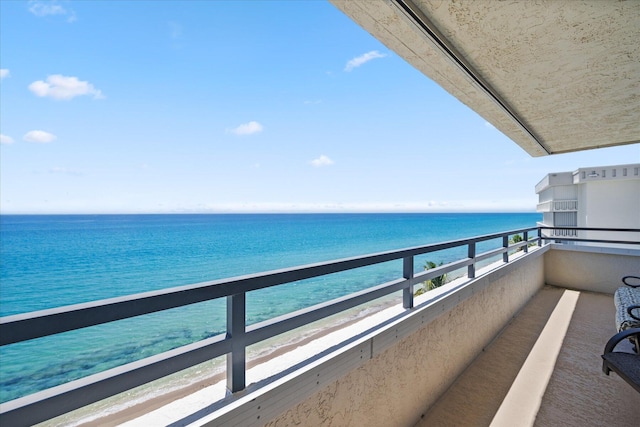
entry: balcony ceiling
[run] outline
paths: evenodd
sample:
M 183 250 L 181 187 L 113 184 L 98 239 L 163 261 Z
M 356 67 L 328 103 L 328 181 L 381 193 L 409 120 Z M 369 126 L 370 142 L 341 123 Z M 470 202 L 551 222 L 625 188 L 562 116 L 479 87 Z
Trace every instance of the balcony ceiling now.
M 636 1 L 491 1 L 463 0 L 459 1 L 391 0 L 330 0 L 333 4 L 389 48 L 476 112 L 533 156 L 539 156 L 640 142 L 640 4 Z

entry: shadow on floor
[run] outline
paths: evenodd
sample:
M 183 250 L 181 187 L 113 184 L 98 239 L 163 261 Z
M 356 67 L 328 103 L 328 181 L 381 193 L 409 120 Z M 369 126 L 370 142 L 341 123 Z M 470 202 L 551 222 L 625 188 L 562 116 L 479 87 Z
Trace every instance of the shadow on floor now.
M 640 394 L 614 374 L 607 376 L 602 373 L 600 356 L 606 342 L 615 333 L 613 297 L 609 295 L 586 292 L 567 291 L 561 288 L 545 286 L 521 311 L 493 342 L 488 346 L 440 399 L 427 411 L 416 427 L 441 426 L 469 427 L 506 425 L 517 426 L 625 426 L 636 425 L 640 412 Z M 550 342 L 547 335 L 554 335 L 559 349 L 553 349 L 553 336 Z M 564 324 L 557 319 L 565 319 Z

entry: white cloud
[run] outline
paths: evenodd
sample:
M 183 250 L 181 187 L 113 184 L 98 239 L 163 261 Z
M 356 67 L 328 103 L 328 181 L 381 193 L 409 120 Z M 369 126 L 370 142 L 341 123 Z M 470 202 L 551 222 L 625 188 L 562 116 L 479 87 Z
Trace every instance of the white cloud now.
M 54 135 L 45 131 L 37 130 L 33 130 L 28 132 L 23 136 L 23 140 L 28 142 L 43 143 L 48 143 L 53 141 L 58 138 Z
M 491 129 L 495 129 L 495 128 L 490 122 L 486 121 L 485 122 L 485 127 Z
M 352 59 L 348 61 L 343 71 L 349 72 L 358 67 L 374 59 L 387 57 L 387 55 L 381 53 L 377 51 L 371 51 Z
M 71 99 L 77 96 L 93 96 L 94 99 L 100 99 L 104 98 L 101 91 L 97 89 L 87 81 L 82 81 L 75 77 L 65 76 L 57 74 L 46 77 L 46 82 L 41 80 L 32 83 L 27 87 L 36 95 L 42 97 L 51 97 L 55 99 L 62 99 L 66 100 Z
M 263 126 L 259 122 L 253 121 L 247 122 L 249 123 L 242 124 L 235 128 L 228 130 L 228 132 L 241 136 L 245 135 L 249 135 L 259 133 L 263 131 Z
M 38 17 L 54 16 L 58 15 L 67 17 L 67 22 L 71 23 L 76 20 L 76 14 L 72 9 L 63 7 L 58 1 L 54 0 L 50 1 L 29 1 L 29 12 Z
M 325 155 L 321 155 L 321 156 L 315 159 L 310 162 L 314 167 L 320 167 L 333 165 L 335 162 L 327 156 Z
M 10 137 L 6 135 L 0 134 L 0 144 L 13 144 L 14 142 L 13 138 Z
M 3 79 L 10 76 L 10 73 L 9 69 L 0 69 L 0 79 Z

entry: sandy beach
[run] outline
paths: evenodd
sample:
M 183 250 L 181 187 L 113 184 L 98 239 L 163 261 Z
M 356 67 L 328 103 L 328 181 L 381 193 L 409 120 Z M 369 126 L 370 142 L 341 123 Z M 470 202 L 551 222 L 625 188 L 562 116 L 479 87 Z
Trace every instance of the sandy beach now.
M 133 426 L 166 425 L 224 398 L 226 394 L 225 356 L 193 367 L 157 381 L 45 422 L 40 426 Z M 266 379 L 310 358 L 317 354 L 402 312 L 401 302 L 399 295 L 391 295 L 380 300 L 349 310 L 247 348 L 247 385 Z

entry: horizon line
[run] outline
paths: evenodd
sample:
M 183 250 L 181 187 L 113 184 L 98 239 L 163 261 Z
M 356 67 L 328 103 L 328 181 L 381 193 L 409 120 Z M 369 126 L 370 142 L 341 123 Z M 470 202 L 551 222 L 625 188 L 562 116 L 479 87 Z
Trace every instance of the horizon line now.
M 284 214 L 288 215 L 293 214 L 326 214 L 330 215 L 335 214 L 489 214 L 493 213 L 498 214 L 517 214 L 515 213 L 530 214 L 538 213 L 540 212 L 525 210 L 510 210 L 450 210 L 422 211 L 400 210 L 396 211 L 384 210 L 370 210 L 320 211 L 268 211 L 264 210 L 248 211 L 128 211 L 96 212 L 0 212 L 0 216 L 32 216 L 45 215 L 49 216 L 78 215 L 250 215 L 259 214 L 269 215 Z

